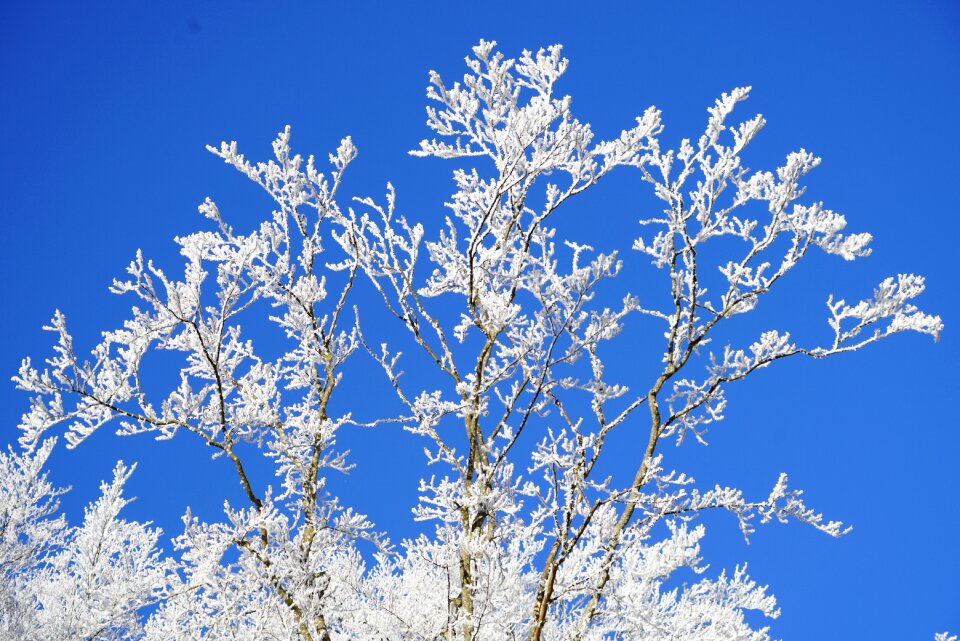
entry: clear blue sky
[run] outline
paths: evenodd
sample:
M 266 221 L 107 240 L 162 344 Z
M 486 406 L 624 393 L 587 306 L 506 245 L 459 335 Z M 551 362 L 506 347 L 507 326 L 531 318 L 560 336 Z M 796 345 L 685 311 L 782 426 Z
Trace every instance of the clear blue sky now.
M 770 584 L 784 611 L 773 630 L 785 640 L 931 639 L 934 630 L 960 630 L 957 374 L 960 147 L 960 9 L 954 2 L 723 2 L 464 3 L 190 2 L 33 3 L 4 0 L 0 7 L 0 261 L 2 295 L 0 373 L 12 376 L 22 355 L 46 356 L 51 336 L 39 330 L 57 306 L 65 312 L 81 347 L 120 322 L 129 303 L 105 291 L 139 247 L 172 269 L 178 266 L 170 239 L 204 224 L 194 209 L 209 194 L 241 230 L 268 210 L 254 187 L 202 149 L 204 144 L 236 139 L 252 158 L 265 158 L 275 132 L 291 123 L 297 149 L 323 156 L 349 133 L 362 151 L 346 186 L 347 193 L 380 194 L 387 179 L 396 185 L 404 211 L 434 221 L 450 188 L 451 165 L 411 158 L 404 153 L 425 135 L 423 89 L 429 68 L 456 78 L 469 47 L 481 38 L 498 40 L 507 54 L 560 42 L 573 63 L 561 90 L 573 95 L 576 112 L 602 135 L 615 135 L 650 103 L 664 109 L 669 142 L 698 133 L 714 97 L 739 84 L 755 87 L 742 115 L 762 112 L 769 122 L 747 163 L 764 169 L 801 145 L 824 157 L 823 166 L 810 178 L 810 196 L 847 215 L 853 228 L 874 233 L 874 256 L 853 265 L 818 257 L 802 270 L 763 321 L 808 337 L 825 330 L 823 301 L 829 291 L 860 297 L 886 275 L 911 271 L 928 276 L 922 308 L 942 316 L 948 327 L 939 345 L 919 336 L 901 336 L 849 358 L 770 369 L 733 392 L 727 421 L 713 431 L 709 448 L 666 449 L 668 456 L 706 484 L 723 481 L 762 495 L 784 469 L 816 508 L 854 525 L 854 533 L 838 542 L 798 525 L 764 527 L 746 547 L 731 518 L 710 519 L 704 554 L 715 570 L 747 560 L 756 579 Z M 118 457 L 142 462 L 130 486 L 139 499 L 129 512 L 177 533 L 184 505 L 214 515 L 228 490 L 225 469 L 205 473 L 207 453 L 186 446 L 118 439 L 104 432 L 74 452 L 55 455 L 55 479 L 75 487 L 64 506 L 75 517 Z M 415 462 L 420 446 L 410 435 L 386 431 L 347 436 L 360 469 L 336 487 L 387 530 L 405 533 L 419 467 L 399 472 L 403 482 L 377 498 L 366 495 L 364 478 L 382 476 L 386 451 L 405 447 Z M 0 387 L 0 442 L 11 442 L 27 399 L 6 384 Z M 625 230 L 638 215 L 637 205 L 621 206 L 618 196 L 645 192 L 622 180 L 599 201 Z M 581 227 L 602 246 L 604 226 Z

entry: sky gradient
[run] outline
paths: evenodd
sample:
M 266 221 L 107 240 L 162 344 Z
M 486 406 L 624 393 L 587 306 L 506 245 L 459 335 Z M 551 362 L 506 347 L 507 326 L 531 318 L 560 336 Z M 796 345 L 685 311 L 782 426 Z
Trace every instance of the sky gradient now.
M 917 335 L 900 335 L 849 357 L 770 368 L 731 392 L 727 420 L 711 431 L 709 447 L 665 448 L 668 458 L 707 486 L 720 482 L 762 495 L 785 470 L 815 508 L 855 526 L 853 533 L 838 542 L 799 524 L 761 527 L 747 547 L 730 516 L 710 517 L 703 555 L 714 570 L 748 561 L 754 579 L 770 585 L 784 612 L 772 626 L 775 638 L 821 641 L 931 639 L 936 630 L 960 631 L 960 529 L 957 340 L 960 158 L 960 10 L 953 2 L 847 2 L 829 3 L 709 2 L 503 3 L 339 3 L 315 2 L 0 3 L 0 270 L 4 298 L 0 318 L 0 375 L 12 376 L 23 356 L 48 356 L 52 336 L 40 329 L 59 307 L 82 349 L 121 322 L 132 303 L 105 291 L 139 248 L 175 273 L 181 268 L 171 239 L 205 225 L 195 208 L 208 195 L 240 230 L 270 213 L 257 188 L 204 150 L 204 145 L 236 139 L 250 159 L 267 159 L 275 133 L 290 123 L 295 150 L 324 157 L 347 134 L 360 149 L 343 193 L 380 196 L 388 179 L 396 186 L 401 209 L 430 226 L 442 216 L 454 164 L 413 158 L 405 153 L 430 132 L 423 126 L 427 72 L 434 68 L 451 81 L 463 74 L 462 58 L 480 38 L 497 40 L 507 56 L 561 42 L 572 65 L 558 90 L 573 96 L 575 113 L 603 137 L 614 137 L 651 103 L 663 110 L 668 145 L 703 131 L 707 108 L 724 90 L 752 84 L 753 96 L 737 113 L 744 119 L 761 112 L 769 122 L 745 157 L 752 168 L 772 169 L 790 151 L 803 147 L 824 158 L 809 180 L 808 197 L 847 215 L 852 230 L 872 232 L 874 255 L 852 264 L 821 254 L 791 274 L 791 281 L 755 322 L 805 337 L 826 336 L 824 299 L 832 291 L 856 300 L 887 276 L 910 271 L 928 277 L 920 308 L 942 316 L 947 327 L 939 344 Z M 141 462 L 129 492 L 139 497 L 128 513 L 177 534 L 185 505 L 214 515 L 234 488 L 226 472 L 197 447 L 113 437 L 106 429 L 76 450 L 53 455 L 53 478 L 74 488 L 63 506 L 76 519 L 117 458 Z M 387 532 L 410 533 L 409 515 L 422 465 L 386 470 L 387 452 L 422 449 L 411 434 L 385 430 L 346 435 L 359 469 L 333 486 Z M 626 230 L 654 201 L 632 176 L 618 179 L 560 224 L 603 249 L 616 246 L 613 229 Z M 12 443 L 27 397 L 0 384 L 0 443 Z M 371 497 L 366 479 L 399 478 L 395 489 Z

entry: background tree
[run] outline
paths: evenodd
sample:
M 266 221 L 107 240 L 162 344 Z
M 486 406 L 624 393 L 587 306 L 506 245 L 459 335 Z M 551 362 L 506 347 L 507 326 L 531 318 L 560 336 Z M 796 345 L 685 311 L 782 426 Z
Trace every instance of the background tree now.
M 40 438 L 61 423 L 73 448 L 114 420 L 121 435 L 148 433 L 167 440 L 182 432 L 226 460 L 243 492 L 244 507 L 228 503 L 217 522 L 186 515 L 177 555 L 159 561 L 156 531 L 116 520 L 128 470 L 120 465 L 87 517 L 104 540 L 129 542 L 110 556 L 131 572 L 95 579 L 93 584 L 134 596 L 123 616 L 163 597 L 144 628 L 113 615 L 85 615 L 83 634 L 189 638 L 444 638 L 449 639 L 770 638 L 745 612 L 777 616 L 776 603 L 739 568 L 673 590 L 684 569 L 701 575 L 699 513 L 719 509 L 731 511 L 748 537 L 756 521 L 797 519 L 836 537 L 845 529 L 807 507 L 781 474 L 767 497 L 751 499 L 732 487 L 696 488 L 693 478 L 665 467 L 662 441 L 702 440 L 707 426 L 723 418 L 728 385 L 787 357 L 826 358 L 910 329 L 937 337 L 943 323 L 913 306 L 924 280 L 904 274 L 882 281 L 871 298 L 852 304 L 828 298 L 828 341 L 806 346 L 772 329 L 745 340 L 731 319 L 754 309 L 812 249 L 850 260 L 868 254 L 869 234 L 845 234 L 846 220 L 818 203 L 802 204 L 802 179 L 820 160 L 801 149 L 774 172 L 752 172 L 741 164 L 741 153 L 764 124 L 760 115 L 733 126 L 727 120 L 748 89 L 726 93 L 711 107 L 705 132 L 664 152 L 660 111 L 650 108 L 616 139 L 599 143 L 554 88 L 567 66 L 558 46 L 508 60 L 483 40 L 473 51 L 462 83 L 446 84 L 432 73 L 428 124 L 439 138 L 422 142 L 417 154 L 459 160 L 449 215 L 435 235 L 399 215 L 392 185 L 383 201 L 361 197 L 353 207 L 340 206 L 337 194 L 356 149 L 347 138 L 331 156 L 329 174 L 291 151 L 289 128 L 277 138 L 272 162 L 251 164 L 229 143 L 212 150 L 266 190 L 275 203 L 272 217 L 247 235 L 235 232 L 209 198 L 200 208 L 214 228 L 176 239 L 186 262 L 183 280 L 175 280 L 139 253 L 113 291 L 141 299 L 121 329 L 105 333 L 89 360 L 79 359 L 61 313 L 47 327 L 58 335 L 56 353 L 41 370 L 25 359 L 15 382 L 34 396 L 22 423 L 20 466 L 35 470 L 52 446 Z M 417 517 L 435 528 L 392 549 L 364 517 L 342 505 L 328 487 L 328 474 L 350 469 L 335 437 L 346 425 L 379 427 L 394 422 L 426 440 L 425 457 L 438 471 L 421 483 Z M 640 221 L 650 232 L 632 243 L 664 276 L 621 286 L 613 299 L 609 293 L 626 259 L 565 238 L 552 225 L 569 202 L 617 168 L 651 185 L 662 210 Z M 64 540 L 59 564 L 37 556 L 21 573 L 36 591 L 34 612 L 47 612 L 57 599 L 75 598 L 92 575 L 70 558 L 90 559 L 87 537 Z M 375 408 L 338 409 L 335 398 L 361 349 L 379 362 L 400 403 L 397 414 L 378 415 Z M 635 365 L 611 375 L 606 366 L 613 339 L 642 356 L 622 333 L 631 322 L 664 339 L 654 376 Z M 240 321 L 260 316 L 278 325 L 286 342 L 275 357 L 264 355 L 241 332 Z M 183 353 L 183 369 L 159 396 L 142 363 L 155 350 Z M 406 337 L 366 324 L 368 283 Z M 629 475 L 607 463 L 615 439 L 637 451 Z M 43 484 L 33 527 L 63 528 L 42 501 L 54 491 Z M 258 483 L 251 471 L 262 455 L 271 461 L 280 484 Z M 409 383 L 399 368 L 409 358 L 417 375 Z M 415 350 L 402 361 L 396 342 Z M 365 541 L 380 551 L 364 561 Z

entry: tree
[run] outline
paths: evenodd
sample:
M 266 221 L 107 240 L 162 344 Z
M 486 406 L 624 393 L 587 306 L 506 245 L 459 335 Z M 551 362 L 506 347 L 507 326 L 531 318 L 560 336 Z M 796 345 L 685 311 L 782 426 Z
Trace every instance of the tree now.
M 559 45 L 508 60 L 484 40 L 473 49 L 463 81 L 449 85 L 432 72 L 427 123 L 437 138 L 423 141 L 415 155 L 458 160 L 448 217 L 436 232 L 399 214 L 392 185 L 381 200 L 365 197 L 341 206 L 341 179 L 358 152 L 348 137 L 329 157 L 329 171 L 291 151 L 289 127 L 274 141 L 274 161 L 251 163 L 230 143 L 209 149 L 264 189 L 276 203 L 271 217 L 246 235 L 235 231 L 209 198 L 199 207 L 212 228 L 177 239 L 186 266 L 179 281 L 139 253 L 111 290 L 140 299 L 121 328 L 107 332 L 87 360 L 76 355 L 64 316 L 57 313 L 48 327 L 58 339 L 44 369 L 26 359 L 14 381 L 32 397 L 21 424 L 20 450 L 4 455 L 2 556 L 7 607 L 0 622 L 14 639 L 70 634 L 85 638 L 202 639 L 770 639 L 753 614 L 777 617 L 776 601 L 741 568 L 709 575 L 698 554 L 705 527 L 695 521 L 705 510 L 728 510 L 748 537 L 758 522 L 798 520 L 835 537 L 848 530 L 811 509 L 782 474 L 767 497 L 751 498 L 733 487 L 698 488 L 690 476 L 668 468 L 660 447 L 666 440 L 703 439 L 707 427 L 723 418 L 728 386 L 784 358 L 831 358 L 907 330 L 938 337 L 943 322 L 912 305 L 925 286 L 921 277 L 903 274 L 882 281 L 868 300 L 827 299 L 829 341 L 809 347 L 774 329 L 743 339 L 729 320 L 751 311 L 812 250 L 851 260 L 869 254 L 870 234 L 845 232 L 846 218 L 818 203 L 802 204 L 802 179 L 820 160 L 806 151 L 792 152 L 775 172 L 747 170 L 740 156 L 765 123 L 760 115 L 730 126 L 730 115 L 750 90 L 738 87 L 715 102 L 703 134 L 667 151 L 660 146 L 661 113 L 650 107 L 615 140 L 598 142 L 554 88 L 567 66 Z M 192 439 L 226 461 L 245 495 L 245 505 L 225 504 L 224 519 L 210 523 L 187 513 L 172 556 L 158 553 L 158 530 L 119 519 L 123 484 L 133 470 L 120 464 L 78 529 L 56 516 L 56 493 L 40 469 L 55 444 L 46 436 L 61 426 L 71 449 L 109 422 L 120 434 Z M 328 477 L 351 467 L 335 440 L 342 427 L 398 423 L 423 442 L 428 464 L 414 518 L 433 524 L 433 531 L 395 546 L 327 488 Z M 645 220 L 628 259 L 562 237 L 552 224 L 569 202 L 613 171 L 632 172 L 651 187 L 663 211 Z M 374 358 L 397 396 L 397 413 L 372 416 L 337 409 L 337 389 L 358 358 Z M 650 381 L 637 371 L 610 375 L 604 365 L 624 327 L 634 322 L 663 337 L 662 358 Z M 159 350 L 182 355 L 182 371 L 160 396 L 141 376 L 145 356 Z M 625 262 L 639 257 L 652 264 L 659 294 L 622 287 L 615 302 L 608 293 Z M 641 441 L 633 470 L 605 469 L 612 437 L 626 430 Z M 260 327 L 266 317 L 286 344 L 275 359 L 255 350 L 240 325 Z M 400 332 L 371 327 L 363 291 L 374 293 Z M 280 482 L 259 487 L 248 470 L 266 457 Z M 678 587 L 684 572 L 698 580 Z M 417 372 L 403 379 L 401 364 Z

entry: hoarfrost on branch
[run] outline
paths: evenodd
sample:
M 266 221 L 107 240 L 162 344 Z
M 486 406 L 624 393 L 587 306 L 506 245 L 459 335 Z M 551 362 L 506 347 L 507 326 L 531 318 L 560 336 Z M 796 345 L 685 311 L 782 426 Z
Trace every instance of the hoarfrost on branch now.
M 467 74 L 452 84 L 431 71 L 426 122 L 434 134 L 411 153 L 456 161 L 445 220 L 426 226 L 402 216 L 392 184 L 383 197 L 342 198 L 340 183 L 358 151 L 347 137 L 325 162 L 293 153 L 289 127 L 278 136 L 269 162 L 251 163 L 232 142 L 208 149 L 266 191 L 275 209 L 257 228 L 242 234 L 229 225 L 212 199 L 199 206 L 210 229 L 176 239 L 184 260 L 183 277 L 171 275 L 139 253 L 111 290 L 136 299 L 129 317 L 85 357 L 77 354 L 64 315 L 57 312 L 48 327 L 55 339 L 53 355 L 40 364 L 25 358 L 14 382 L 31 397 L 21 423 L 20 449 L 0 454 L 0 558 L 3 638 L 170 639 L 442 639 L 447 640 L 770 639 L 748 611 L 776 618 L 776 600 L 742 568 L 713 572 L 701 561 L 699 514 L 712 509 L 732 512 L 745 537 L 769 521 L 800 521 L 835 537 L 849 529 L 810 508 L 782 474 L 765 499 L 728 487 L 700 488 L 690 476 L 667 468 L 662 441 L 704 440 L 707 428 L 723 419 L 728 386 L 784 358 L 828 358 L 907 330 L 938 337 L 943 323 L 913 305 L 925 286 L 920 276 L 901 274 L 884 280 L 866 301 L 827 298 L 824 342 L 804 345 L 782 329 L 715 343 L 728 318 L 751 311 L 812 250 L 850 261 L 869 254 L 870 234 L 848 232 L 845 217 L 804 198 L 803 177 L 821 161 L 801 148 L 774 171 L 750 171 L 741 156 L 765 122 L 759 115 L 731 125 L 731 116 L 750 88 L 734 88 L 709 108 L 706 129 L 674 150 L 661 148 L 662 114 L 650 107 L 616 137 L 600 141 L 556 87 L 568 64 L 558 45 L 509 59 L 483 40 L 466 60 Z M 188 512 L 171 551 L 159 551 L 160 530 L 121 518 L 123 487 L 134 467 L 119 464 L 78 527 L 57 516 L 57 490 L 41 471 L 60 430 L 71 449 L 108 424 L 120 435 L 151 433 L 158 439 L 190 438 L 216 455 L 215 472 L 233 474 L 246 497 L 240 506 L 225 501 L 221 520 L 205 521 Z M 386 429 L 397 423 L 421 440 L 427 465 L 413 517 L 430 525 L 426 533 L 393 546 L 365 516 L 344 505 L 327 487 L 328 476 L 352 467 L 336 436 L 347 427 Z M 563 238 L 553 224 L 567 204 L 616 169 L 650 185 L 661 211 L 642 220 L 628 255 Z M 397 396 L 397 412 L 364 416 L 387 402 L 342 414 L 333 403 L 353 360 L 377 361 Z M 629 350 L 619 338 L 627 326 L 663 335 L 661 362 L 625 373 L 609 366 L 611 349 Z M 179 354 L 183 367 L 162 394 L 141 379 L 147 356 L 158 350 Z M 607 477 L 608 438 L 616 429 L 638 444 L 626 484 Z M 272 322 L 285 345 L 284 354 L 267 359 L 240 327 Z M 620 277 L 624 262 L 649 260 L 665 297 Z M 261 454 L 274 466 L 277 482 L 258 487 L 247 470 Z M 712 264 L 700 248 L 712 240 L 736 249 L 731 259 Z M 382 312 L 396 319 L 397 332 L 362 322 Z M 423 373 L 411 381 L 401 367 Z

